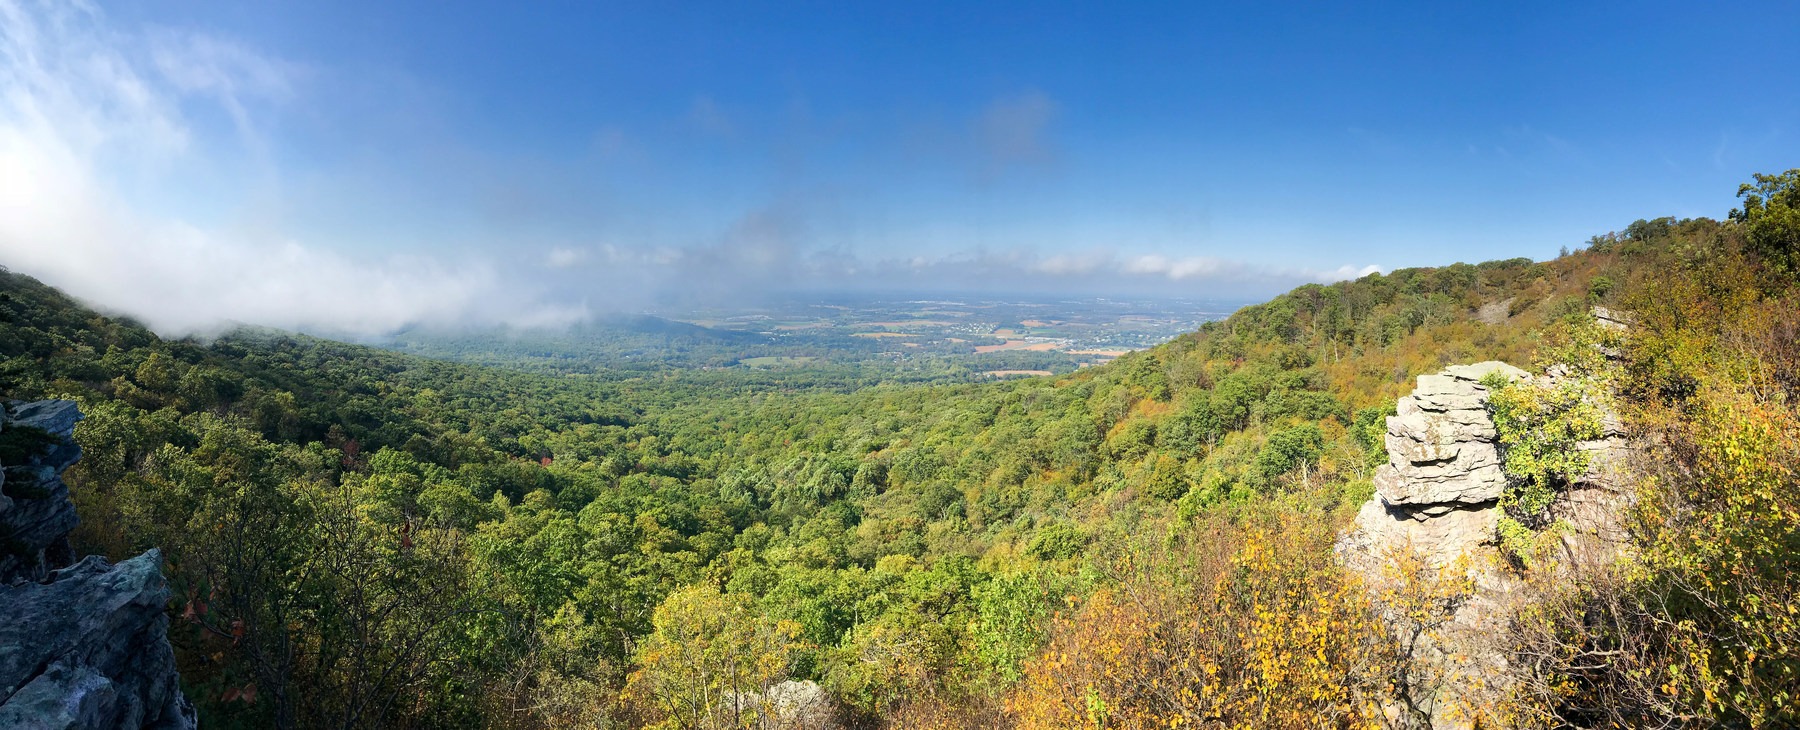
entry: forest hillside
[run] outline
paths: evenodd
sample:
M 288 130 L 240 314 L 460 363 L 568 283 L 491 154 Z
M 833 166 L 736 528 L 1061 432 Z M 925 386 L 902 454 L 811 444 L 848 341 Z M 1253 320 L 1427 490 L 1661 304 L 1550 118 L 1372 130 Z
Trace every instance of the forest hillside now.
M 1800 564 L 1800 170 L 1754 180 L 1727 219 L 1642 219 L 1551 261 L 1509 260 L 1412 269 L 1297 289 L 1156 348 L 1063 376 L 977 384 L 808 389 L 676 374 L 544 375 L 448 363 L 289 334 L 246 330 L 209 341 L 162 339 L 128 318 L 103 315 L 20 273 L 0 274 L 0 394 L 9 399 L 72 398 L 86 416 L 74 433 L 86 456 L 64 475 L 83 518 L 77 547 L 119 558 L 158 546 L 175 598 L 167 610 L 185 689 L 206 727 L 761 727 L 824 722 L 846 727 L 1406 727 L 1410 648 L 1390 627 L 1396 605 L 1429 622 L 1460 599 L 1456 575 L 1418 570 L 1401 597 L 1375 595 L 1341 564 L 1334 547 L 1386 461 L 1386 419 L 1417 378 L 1452 365 L 1499 359 L 1535 373 L 1572 366 L 1644 449 L 1625 523 L 1629 556 L 1579 580 L 1559 580 L 1531 555 L 1558 526 L 1541 509 L 1572 478 L 1567 446 L 1585 430 L 1580 402 L 1523 392 L 1507 415 L 1508 571 L 1548 586 L 1509 622 L 1521 680 L 1485 722 L 1524 727 L 1704 726 L 1779 727 L 1800 723 Z M 1628 332 L 1597 335 L 1593 306 L 1629 314 Z

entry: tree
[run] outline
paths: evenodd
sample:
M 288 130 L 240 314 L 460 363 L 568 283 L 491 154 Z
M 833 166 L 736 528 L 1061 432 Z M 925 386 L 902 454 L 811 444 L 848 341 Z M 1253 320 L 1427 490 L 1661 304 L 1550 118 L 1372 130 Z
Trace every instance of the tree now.
M 1323 450 L 1324 439 L 1320 429 L 1312 423 L 1304 423 L 1273 433 L 1255 459 L 1254 467 L 1257 475 L 1265 483 L 1269 483 L 1295 469 L 1314 464 Z
M 460 657 L 451 648 L 463 623 L 483 608 L 484 597 L 466 588 L 463 567 L 468 561 L 458 532 L 420 520 L 375 521 L 384 506 L 364 499 L 352 483 L 331 485 L 328 474 L 336 452 L 270 444 L 254 433 L 205 413 L 189 419 L 201 441 L 192 453 L 166 445 L 150 457 L 143 480 L 130 482 L 121 497 L 154 508 L 136 517 L 136 532 L 168 547 L 183 629 L 175 639 L 185 648 L 232 659 L 205 694 L 225 693 L 247 720 L 269 727 L 383 727 L 415 711 L 422 688 L 452 684 Z
M 1743 199 L 1743 207 L 1732 211 L 1729 217 L 1743 226 L 1749 249 L 1760 256 L 1782 275 L 1800 274 L 1800 167 L 1777 175 L 1754 174 L 1755 183 L 1746 183 L 1740 186 L 1737 196 Z
M 1554 386 L 1511 381 L 1499 373 L 1491 373 L 1482 382 L 1490 391 L 1489 407 L 1503 451 L 1505 471 L 1512 480 L 1498 501 L 1503 513 L 1496 526 L 1503 550 L 1528 568 L 1536 561 L 1538 553 L 1552 545 L 1539 535 L 1554 524 L 1549 508 L 1570 485 L 1589 471 L 1589 453 L 1580 445 L 1604 436 L 1601 402 L 1606 399 L 1605 387 L 1590 377 L 1569 377 Z
M 977 618 L 972 626 L 974 633 L 975 655 L 1005 683 L 1015 683 L 1021 678 L 1020 665 L 1039 649 L 1043 641 L 1043 626 L 1052 606 L 1049 588 L 1041 576 L 1017 573 L 997 576 L 975 589 L 974 596 L 977 606 Z
M 711 583 L 701 583 L 672 593 L 656 610 L 653 621 L 655 628 L 636 655 L 641 668 L 631 676 L 626 691 L 653 715 L 662 717 L 660 728 L 703 730 L 765 727 L 767 718 L 758 717 L 759 699 L 788 676 L 799 642 L 800 625 L 791 621 L 774 621 L 753 612 L 738 594 L 721 594 Z

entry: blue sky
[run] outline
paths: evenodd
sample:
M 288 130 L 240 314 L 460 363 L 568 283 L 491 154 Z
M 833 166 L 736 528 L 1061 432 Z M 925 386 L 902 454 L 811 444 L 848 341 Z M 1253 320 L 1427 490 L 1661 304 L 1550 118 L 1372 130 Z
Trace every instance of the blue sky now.
M 1643 216 L 1723 216 L 1749 174 L 1800 167 L 1800 94 L 1784 79 L 1800 60 L 1800 8 L 1790 3 L 1506 3 L 1188 3 L 1157 5 L 1021 3 L 754 4 L 201 2 L 17 5 L 1 0 L 0 149 L 17 162 L 0 180 L 15 202 L 0 230 L 3 263 L 172 331 L 228 319 L 292 327 L 377 332 L 417 321 L 551 324 L 691 293 L 730 297 L 831 288 L 935 288 L 1252 297 L 1372 270 L 1554 253 Z

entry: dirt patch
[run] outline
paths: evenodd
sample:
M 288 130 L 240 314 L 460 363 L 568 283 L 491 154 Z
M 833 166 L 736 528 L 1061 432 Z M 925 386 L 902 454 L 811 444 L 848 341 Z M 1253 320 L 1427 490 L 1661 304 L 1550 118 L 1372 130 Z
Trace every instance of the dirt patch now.
M 1054 374 L 1050 371 L 1046 370 L 994 370 L 983 373 L 989 376 L 999 378 L 1014 376 L 1031 376 L 1035 377 L 1048 376 Z
M 1501 324 L 1510 316 L 1511 306 L 1517 297 L 1481 305 L 1477 311 L 1476 319 L 1486 324 L 1495 325 Z

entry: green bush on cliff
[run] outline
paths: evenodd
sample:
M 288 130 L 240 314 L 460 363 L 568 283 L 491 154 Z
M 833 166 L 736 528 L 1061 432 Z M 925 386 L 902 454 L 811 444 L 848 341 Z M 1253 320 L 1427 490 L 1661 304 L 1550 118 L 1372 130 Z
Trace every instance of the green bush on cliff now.
M 1581 442 L 1599 439 L 1603 435 L 1598 385 L 1585 378 L 1564 378 L 1551 385 L 1511 380 L 1496 372 L 1482 379 L 1490 394 L 1488 407 L 1497 429 L 1509 485 L 1498 502 L 1502 512 L 1497 527 L 1502 549 L 1524 565 L 1530 565 L 1541 546 L 1540 534 L 1553 534 L 1558 527 L 1549 510 L 1559 494 L 1588 471 L 1589 455 L 1580 449 Z

